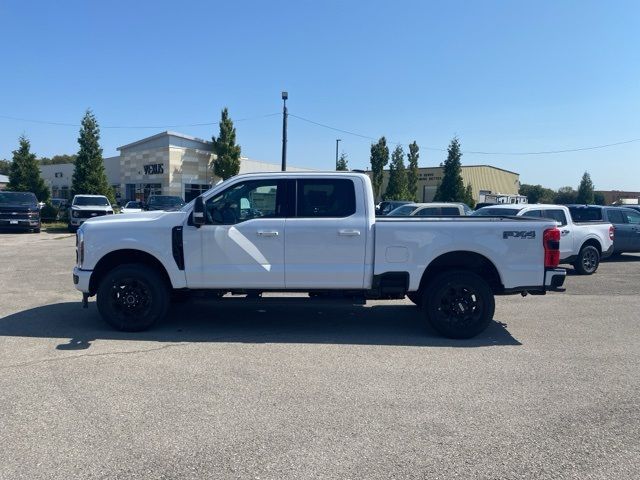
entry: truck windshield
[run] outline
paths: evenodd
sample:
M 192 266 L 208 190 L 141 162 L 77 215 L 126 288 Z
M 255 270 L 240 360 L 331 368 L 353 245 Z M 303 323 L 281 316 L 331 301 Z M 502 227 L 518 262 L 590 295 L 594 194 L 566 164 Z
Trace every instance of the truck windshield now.
M 181 197 L 175 196 L 151 196 L 147 205 L 151 208 L 163 209 L 174 208 L 179 208 L 185 205 Z
M 81 197 L 75 197 L 73 201 L 73 205 L 80 206 L 110 206 L 108 199 L 105 197 L 93 197 L 83 196 Z
M 29 205 L 37 205 L 37 200 L 34 194 L 29 192 L 0 192 L 0 204 Z
M 414 205 L 406 205 L 396 208 L 390 212 L 389 212 L 388 216 L 409 216 L 412 212 L 418 208 L 418 206 Z
M 484 207 L 473 212 L 471 216 L 492 216 L 496 217 L 505 216 L 517 216 L 520 210 L 521 209 L 502 208 Z

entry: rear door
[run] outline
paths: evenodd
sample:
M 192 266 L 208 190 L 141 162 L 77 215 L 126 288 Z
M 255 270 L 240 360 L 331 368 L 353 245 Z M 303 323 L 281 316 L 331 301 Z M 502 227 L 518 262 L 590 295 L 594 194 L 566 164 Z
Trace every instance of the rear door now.
M 628 210 L 624 210 L 624 214 L 626 218 L 627 224 L 631 226 L 631 232 L 630 236 L 629 241 L 628 251 L 633 252 L 640 252 L 640 213 L 630 209 Z
M 287 289 L 297 289 L 318 288 L 329 289 L 364 288 L 365 251 L 367 236 L 367 221 L 364 194 L 361 184 L 349 178 L 337 178 L 304 178 L 296 180 L 295 214 L 286 219 L 285 232 L 285 283 Z
M 620 252 L 629 251 L 632 240 L 632 233 L 633 235 L 632 225 L 628 224 L 625 216 L 622 210 L 615 208 L 608 209 L 605 209 L 608 221 L 615 227 L 614 238 L 614 252 Z

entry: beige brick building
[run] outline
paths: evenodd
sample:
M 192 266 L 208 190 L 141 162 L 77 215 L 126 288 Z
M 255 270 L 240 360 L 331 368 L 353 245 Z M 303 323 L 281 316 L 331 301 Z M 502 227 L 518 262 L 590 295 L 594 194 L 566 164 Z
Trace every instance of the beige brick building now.
M 462 166 L 462 178 L 465 186 L 470 184 L 473 192 L 473 197 L 478 203 L 485 194 L 498 193 L 512 195 L 517 195 L 520 187 L 519 174 L 514 172 L 487 165 L 473 165 L 471 166 Z M 429 202 L 433 200 L 438 186 L 442 182 L 443 167 L 419 168 L 418 179 L 418 189 L 417 194 L 419 202 Z M 389 171 L 385 170 L 381 194 L 385 192 L 388 183 Z M 375 200 L 381 201 L 381 195 Z M 371 171 L 366 172 L 371 176 Z

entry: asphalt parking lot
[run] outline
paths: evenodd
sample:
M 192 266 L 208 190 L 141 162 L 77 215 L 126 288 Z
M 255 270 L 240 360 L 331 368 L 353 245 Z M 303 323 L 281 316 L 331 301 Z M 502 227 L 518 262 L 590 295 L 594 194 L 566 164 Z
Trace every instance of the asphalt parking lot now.
M 73 235 L 44 233 L 0 235 L 0 479 L 138 478 L 153 479 L 194 478 L 326 479 L 451 478 L 639 479 L 640 475 L 640 255 L 630 255 L 602 264 L 594 277 L 568 276 L 565 292 L 539 297 L 498 297 L 494 322 L 484 334 L 470 341 L 452 341 L 438 337 L 426 326 L 413 305 L 406 302 L 369 302 L 366 307 L 290 298 L 260 301 L 198 299 L 174 307 L 169 319 L 153 331 L 128 335 L 110 330 L 99 317 L 93 300 L 85 311 L 70 279 L 75 257 Z

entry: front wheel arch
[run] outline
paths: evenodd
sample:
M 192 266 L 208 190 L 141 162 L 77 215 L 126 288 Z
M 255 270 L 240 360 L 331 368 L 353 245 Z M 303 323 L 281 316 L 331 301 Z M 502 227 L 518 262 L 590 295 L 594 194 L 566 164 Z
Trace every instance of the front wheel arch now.
M 94 268 L 90 278 L 89 291 L 89 295 L 95 295 L 103 278 L 111 271 L 119 266 L 126 264 L 137 264 L 144 265 L 157 271 L 169 289 L 173 287 L 167 271 L 163 264 L 154 256 L 144 251 L 132 249 L 123 249 L 110 252 L 100 259 Z

